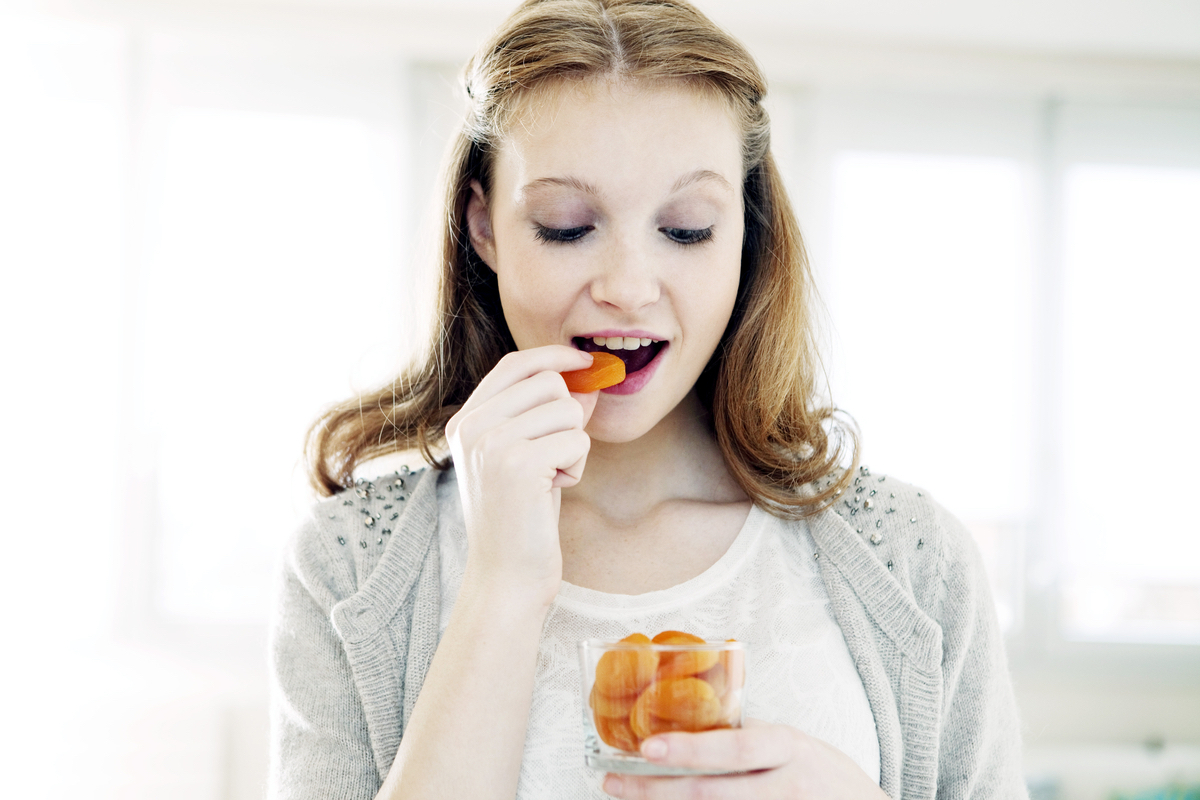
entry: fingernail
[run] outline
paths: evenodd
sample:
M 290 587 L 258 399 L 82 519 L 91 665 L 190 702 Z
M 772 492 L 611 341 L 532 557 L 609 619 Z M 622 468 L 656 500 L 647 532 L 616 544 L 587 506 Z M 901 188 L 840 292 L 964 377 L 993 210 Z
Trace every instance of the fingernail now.
M 642 752 L 645 757 L 649 759 L 660 759 L 666 756 L 668 748 L 666 742 L 661 739 L 650 739 L 643 744 L 642 748 Z
M 619 795 L 623 787 L 622 780 L 618 777 L 614 775 L 609 775 L 605 780 L 603 786 L 603 790 L 610 795 Z

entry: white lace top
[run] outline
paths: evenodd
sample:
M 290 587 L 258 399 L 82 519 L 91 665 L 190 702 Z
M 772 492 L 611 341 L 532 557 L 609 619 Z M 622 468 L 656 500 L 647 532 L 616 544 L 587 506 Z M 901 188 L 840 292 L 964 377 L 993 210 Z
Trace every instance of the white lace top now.
M 518 800 L 559 800 L 563 798 L 609 798 L 599 787 L 604 775 L 585 766 L 578 642 L 586 638 L 620 638 L 638 630 L 650 636 L 667 629 L 684 630 L 714 641 L 735 638 L 747 644 L 746 716 L 789 725 L 831 744 L 850 756 L 874 781 L 879 782 L 879 746 L 875 724 L 863 686 L 831 607 L 813 557 L 815 547 L 804 522 L 786 522 L 754 507 L 729 550 L 703 574 L 671 588 L 639 595 L 608 594 L 564 583 L 546 621 L 540 646 L 535 686 L 518 789 Z M 439 525 L 442 598 L 441 627 L 444 631 L 465 568 L 467 543 L 459 503 L 442 503 L 441 509 L 458 509 L 458 519 L 443 516 Z M 447 481 L 438 492 L 458 491 L 453 481 Z

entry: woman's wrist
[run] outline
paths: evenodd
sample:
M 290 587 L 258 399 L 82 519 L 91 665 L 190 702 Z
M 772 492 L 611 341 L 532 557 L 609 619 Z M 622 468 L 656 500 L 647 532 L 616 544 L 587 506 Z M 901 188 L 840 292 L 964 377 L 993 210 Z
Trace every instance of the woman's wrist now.
M 474 568 L 469 558 L 455 604 L 486 609 L 488 616 L 515 623 L 523 619 L 536 619 L 539 627 L 556 598 L 561 581 L 517 579 Z

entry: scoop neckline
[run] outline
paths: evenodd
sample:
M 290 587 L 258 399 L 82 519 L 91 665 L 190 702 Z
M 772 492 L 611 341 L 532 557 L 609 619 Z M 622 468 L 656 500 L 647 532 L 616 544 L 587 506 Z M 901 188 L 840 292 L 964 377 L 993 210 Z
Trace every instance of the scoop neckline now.
M 578 586 L 563 579 L 555 604 L 568 609 L 595 613 L 609 611 L 650 613 L 665 610 L 682 605 L 715 588 L 733 577 L 742 563 L 754 550 L 760 539 L 759 535 L 768 517 L 756 504 L 752 505 L 737 535 L 724 554 L 700 574 L 674 586 L 635 595 L 610 593 Z

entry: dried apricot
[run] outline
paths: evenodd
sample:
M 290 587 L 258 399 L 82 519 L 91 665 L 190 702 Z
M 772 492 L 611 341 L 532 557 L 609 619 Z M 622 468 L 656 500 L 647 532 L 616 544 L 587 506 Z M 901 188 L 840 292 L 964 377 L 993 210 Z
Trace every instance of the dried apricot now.
M 643 740 L 657 734 L 680 731 L 687 732 L 694 732 L 687 729 L 683 723 L 664 720 L 646 712 L 639 713 L 631 712 L 630 723 L 634 735 L 638 737 L 639 744 Z M 726 727 L 720 725 L 715 727 Z
M 670 652 L 660 654 L 657 676 L 659 680 L 692 676 L 709 669 L 717 663 L 719 656 L 718 651 L 699 651 Z M 656 644 L 672 645 L 705 644 L 705 639 L 679 631 L 665 631 L 655 636 L 652 641 Z
M 684 678 L 655 681 L 640 695 L 631 712 L 631 724 L 635 732 L 640 733 L 640 729 L 650 729 L 654 727 L 654 718 L 679 725 L 678 729 L 695 732 L 709 729 L 722 723 L 722 709 L 720 700 L 709 684 L 696 678 Z
M 670 630 L 659 632 L 651 641 L 655 644 L 706 644 L 705 640 L 700 637 L 685 632 Z
M 609 697 L 598 691 L 598 687 L 594 684 L 589 697 L 589 704 L 597 717 L 622 718 L 627 718 L 636 700 L 637 694 L 631 694 L 619 697 Z
M 594 352 L 592 365 L 584 369 L 560 373 L 565 380 L 570 392 L 591 393 L 621 383 L 625 378 L 625 365 L 622 359 L 610 353 L 602 352 Z
M 596 692 L 610 698 L 617 698 L 635 696 L 653 680 L 658 663 L 658 655 L 649 647 L 651 639 L 640 633 L 635 633 L 620 641 L 624 643 L 643 644 L 647 647 L 610 650 L 602 655 L 597 664 L 594 686 Z
M 706 681 L 713 689 L 715 694 L 719 697 L 724 696 L 729 687 L 728 675 L 724 664 L 719 662 L 708 670 L 696 675 L 697 678 Z
M 597 732 L 602 741 L 614 748 L 631 752 L 637 752 L 639 747 L 639 739 L 635 734 L 627 717 L 615 718 L 611 717 L 597 716 L 595 720 Z

